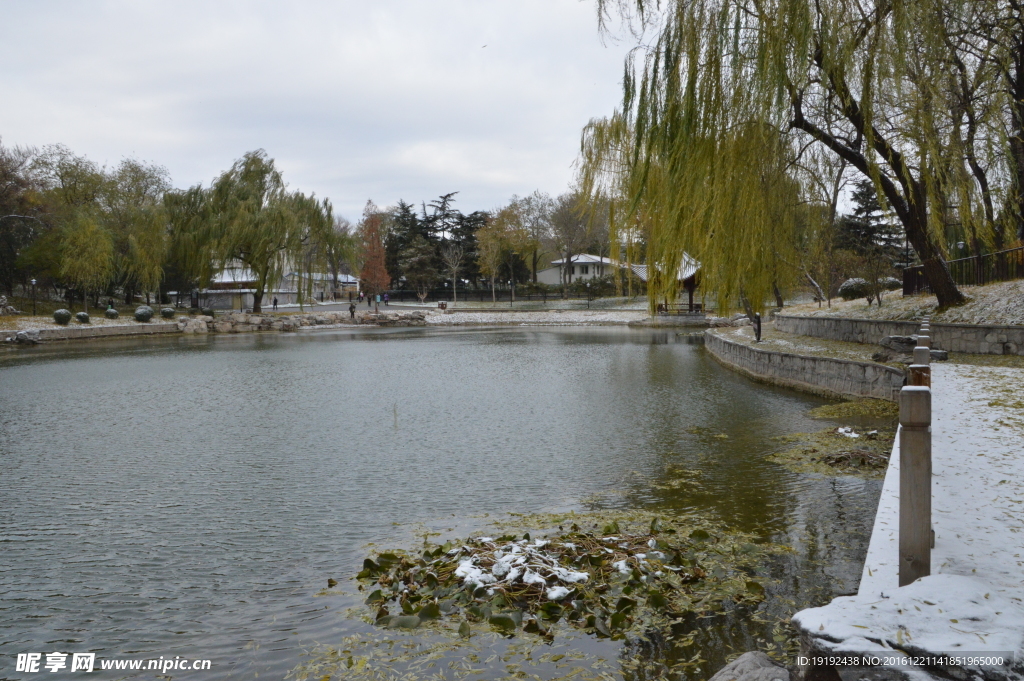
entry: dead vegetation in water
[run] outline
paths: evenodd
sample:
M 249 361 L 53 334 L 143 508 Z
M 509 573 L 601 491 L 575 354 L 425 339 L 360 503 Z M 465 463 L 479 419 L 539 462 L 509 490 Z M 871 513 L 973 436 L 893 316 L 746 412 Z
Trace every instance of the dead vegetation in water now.
M 864 398 L 820 406 L 811 410 L 810 414 L 813 418 L 839 420 L 858 419 L 866 418 L 893 421 L 898 419 L 899 409 L 897 403 L 884 400 Z
M 812 433 L 798 433 L 777 438 L 778 442 L 797 445 L 768 456 L 768 460 L 800 473 L 814 473 L 824 475 L 856 475 L 866 477 L 883 477 L 888 466 L 889 458 L 895 436 L 895 430 L 889 429 L 858 430 L 852 427 L 836 427 Z
M 494 525 L 496 536 L 480 536 L 440 544 L 426 543 L 415 551 L 380 551 L 367 558 L 357 579 L 365 605 L 353 614 L 376 626 L 371 631 L 313 651 L 308 662 L 293 670 L 291 678 L 401 679 L 462 678 L 484 674 L 501 677 L 603 679 L 634 673 L 657 678 L 687 678 L 703 664 L 695 639 L 702 634 L 700 623 L 733 613 L 748 621 L 778 626 L 779 639 L 764 646 L 785 647 L 788 635 L 762 605 L 774 581 L 757 571 L 772 557 L 791 550 L 695 517 L 657 518 L 645 512 L 632 512 L 520 516 Z M 686 654 L 664 655 L 666 646 Z M 579 637 L 598 639 L 581 647 Z

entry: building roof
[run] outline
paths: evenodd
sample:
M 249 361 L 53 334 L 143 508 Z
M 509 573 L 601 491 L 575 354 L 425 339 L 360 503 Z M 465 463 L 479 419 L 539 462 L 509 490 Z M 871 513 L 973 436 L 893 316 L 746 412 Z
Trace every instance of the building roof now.
M 694 275 L 701 267 L 700 263 L 684 252 L 680 260 L 678 279 L 684 280 Z M 574 264 L 603 264 L 625 266 L 611 259 L 590 254 L 579 254 L 571 258 L 570 262 Z M 629 266 L 633 273 L 645 283 L 648 279 L 648 265 L 633 264 Z M 559 266 L 563 265 L 564 259 L 552 261 L 552 265 Z
M 571 257 L 569 261 L 573 264 L 615 264 L 615 262 L 609 258 L 588 254 L 579 254 Z M 552 261 L 552 265 L 562 265 L 565 259 L 560 259 L 558 260 Z

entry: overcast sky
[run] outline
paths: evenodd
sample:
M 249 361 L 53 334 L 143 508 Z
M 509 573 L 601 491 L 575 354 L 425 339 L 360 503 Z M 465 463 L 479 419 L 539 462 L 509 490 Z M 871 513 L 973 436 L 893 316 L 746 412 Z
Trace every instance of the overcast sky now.
M 330 198 L 341 215 L 357 220 L 367 199 L 389 206 L 401 198 L 416 203 L 455 190 L 462 211 L 496 208 L 514 194 L 564 191 L 571 179 L 582 128 L 590 118 L 609 115 L 620 100 L 623 60 L 631 44 L 600 39 L 593 0 L 407 0 L 65 1 L 4 0 L 0 42 L 0 135 L 5 146 L 61 143 L 99 163 L 112 166 L 127 156 L 167 166 L 176 187 L 208 183 L 245 152 L 262 147 L 275 159 L 290 187 Z

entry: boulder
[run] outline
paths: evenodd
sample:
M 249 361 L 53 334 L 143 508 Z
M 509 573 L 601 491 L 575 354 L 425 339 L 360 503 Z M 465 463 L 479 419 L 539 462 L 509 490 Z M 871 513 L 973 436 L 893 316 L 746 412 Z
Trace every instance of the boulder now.
M 30 330 L 26 331 L 19 331 L 13 339 L 13 342 L 21 344 L 29 344 L 33 345 L 39 343 L 39 334 L 38 330 Z
M 8 305 L 8 299 L 4 296 L 0 295 L 0 315 L 6 316 L 7 315 L 16 315 L 20 314 L 18 310 L 12 306 Z
M 711 681 L 790 681 L 790 674 L 788 670 L 774 662 L 763 652 L 757 651 L 745 653 L 727 665 L 711 677 Z
M 206 322 L 198 319 L 183 317 L 178 321 L 178 328 L 184 333 L 194 334 L 197 333 L 208 333 L 209 330 Z
M 931 360 L 936 361 L 944 361 L 948 360 L 948 352 L 944 350 L 934 349 L 930 349 L 930 356 Z
M 912 353 L 917 344 L 917 338 L 914 336 L 885 336 L 878 343 L 886 348 L 898 353 Z

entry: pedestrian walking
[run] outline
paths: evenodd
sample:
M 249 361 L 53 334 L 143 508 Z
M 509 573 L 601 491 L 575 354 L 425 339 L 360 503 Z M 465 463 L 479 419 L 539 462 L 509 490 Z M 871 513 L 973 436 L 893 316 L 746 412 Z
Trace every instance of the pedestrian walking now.
M 353 302 L 354 303 L 350 303 L 349 310 L 351 319 L 355 319 L 356 307 L 355 303 Z
M 389 304 L 389 296 L 386 292 L 383 296 L 383 298 L 385 306 L 388 306 Z
M 275 311 L 277 311 L 278 307 L 278 299 L 275 295 L 272 302 L 274 312 Z
M 371 297 L 368 293 L 366 296 L 366 301 L 369 309 L 372 305 L 372 301 Z

